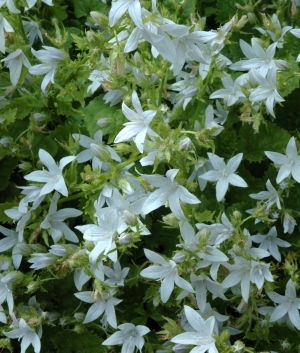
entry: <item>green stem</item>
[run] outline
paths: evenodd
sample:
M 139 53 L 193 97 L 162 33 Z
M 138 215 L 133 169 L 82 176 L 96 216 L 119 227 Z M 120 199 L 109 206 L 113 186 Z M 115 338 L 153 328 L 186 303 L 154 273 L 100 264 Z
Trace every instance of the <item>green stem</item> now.
M 63 203 L 80 198 L 84 197 L 86 195 L 86 191 L 83 191 L 76 194 L 71 195 L 71 196 L 60 199 L 57 203 L 59 204 Z M 120 171 L 121 170 L 131 163 L 140 159 L 144 156 L 143 155 L 139 155 L 139 156 L 134 157 L 125 162 L 121 163 L 120 165 L 116 167 L 116 171 Z
M 168 67 L 166 66 L 165 65 L 164 70 L 166 70 L 163 78 L 162 81 L 161 85 L 159 89 L 158 104 L 160 104 L 162 99 L 162 97 L 164 86 L 166 82 L 167 78 Z
M 23 38 L 26 43 L 28 43 L 28 41 L 24 28 L 22 21 L 22 19 L 21 14 L 18 14 L 18 19 L 19 25 L 21 32 Z
M 59 204 L 67 202 L 73 200 L 80 198 L 86 195 L 86 193 L 87 192 L 83 191 L 81 192 L 80 192 L 71 196 L 60 199 L 59 199 L 57 203 Z
M 30 128 L 27 129 L 20 134 L 16 139 L 14 142 L 14 143 L 18 143 L 17 142 L 21 137 L 21 136 L 30 130 Z
M 116 167 L 116 170 L 119 171 L 121 170 L 132 163 L 133 162 L 137 161 L 144 157 L 144 155 L 139 155 L 137 156 L 132 158 L 127 161 L 120 164 L 120 165 Z

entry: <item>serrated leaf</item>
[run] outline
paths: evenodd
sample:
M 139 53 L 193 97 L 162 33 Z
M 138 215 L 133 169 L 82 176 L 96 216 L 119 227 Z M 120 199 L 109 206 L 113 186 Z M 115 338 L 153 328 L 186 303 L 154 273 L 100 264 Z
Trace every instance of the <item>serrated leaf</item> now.
M 34 139 L 33 139 L 31 148 L 33 152 L 33 153 L 37 155 L 39 150 L 42 149 L 46 150 L 49 153 L 53 156 L 57 153 L 57 148 L 58 150 L 57 144 L 54 139 L 41 133 L 37 133 L 34 135 Z
M 216 154 L 221 156 L 226 159 L 228 159 L 232 157 L 236 150 L 236 132 L 233 130 L 224 130 L 216 137 L 215 142 Z
M 106 7 L 102 1 L 98 0 L 75 0 L 74 3 L 74 13 L 76 17 L 76 18 L 85 17 L 89 16 L 91 11 L 105 12 L 106 8 Z
M 299 76 L 298 76 L 292 73 L 299 71 L 298 70 L 298 64 L 295 60 L 295 58 L 291 55 L 287 55 L 289 56 L 285 59 L 290 64 L 289 71 L 283 71 L 280 73 L 279 80 L 279 88 L 280 86 L 280 82 L 284 82 L 284 89 L 279 90 L 279 94 L 283 97 L 287 96 L 296 89 L 299 88 Z
M 5 121 L 6 124 L 10 124 L 14 122 L 16 120 L 16 116 L 18 109 L 16 108 L 12 109 L 10 109 L 5 112 L 1 114 L 1 116 Z
M 78 116 L 83 115 L 83 113 L 81 111 L 74 109 L 71 102 L 64 100 L 57 100 L 57 101 L 55 104 L 55 105 L 57 109 L 57 113 L 58 115 L 71 116 L 77 115 Z
M 12 223 L 13 221 L 12 219 L 7 216 L 4 212 L 6 210 L 13 208 L 17 206 L 15 202 L 8 202 L 0 204 L 0 223 Z
M 299 106 L 299 101 L 300 89 L 298 88 L 294 90 L 293 91 L 293 92 L 286 97 L 285 98 L 284 106 L 278 106 L 276 109 L 276 121 L 277 125 L 278 125 L 286 130 L 291 131 L 296 130 L 298 129 L 300 125 Z
M 116 124 L 120 125 L 121 130 L 121 122 L 123 118 L 123 114 L 119 108 L 114 106 L 112 107 L 108 106 L 103 99 L 103 95 L 100 95 L 90 102 L 84 110 L 83 108 L 84 114 L 84 120 L 86 124 L 86 127 L 92 137 L 93 137 L 96 132 L 101 128 L 97 125 L 97 121 L 102 118 L 108 118 L 111 123 L 109 128 L 105 128 L 105 133 L 113 133 L 113 139 L 120 130 L 116 128 Z
M 9 182 L 10 178 L 10 176 L 16 166 L 17 162 L 17 159 L 15 158 L 9 157 L 5 157 L 1 160 L 0 175 L 0 181 L 1 179 L 0 187 L 0 191 L 5 190 Z
M 242 1 L 230 0 L 218 0 L 217 3 L 217 21 L 221 23 L 221 24 L 225 24 L 227 22 L 234 16 L 237 11 L 237 7 L 234 5 L 237 3 L 243 3 Z
M 238 137 L 239 152 L 243 152 L 243 158 L 248 160 L 251 162 L 261 162 L 265 157 L 264 151 L 270 151 L 282 153 L 284 152 L 288 142 L 291 136 L 284 130 L 275 125 L 274 123 L 269 122 L 261 126 L 258 134 L 255 134 L 253 129 L 251 125 L 246 124 L 242 126 L 239 132 Z
M 210 210 L 205 210 L 204 212 L 198 213 L 195 214 L 195 217 L 198 223 L 208 223 L 212 221 L 213 220 L 214 212 L 208 211 Z
M 103 340 L 99 337 L 91 333 L 86 331 L 78 335 L 75 331 L 69 330 L 64 330 L 56 335 L 54 339 L 54 343 L 58 350 L 57 352 L 60 353 L 72 352 L 73 353 L 103 353 L 107 352 L 107 348 L 102 345 Z

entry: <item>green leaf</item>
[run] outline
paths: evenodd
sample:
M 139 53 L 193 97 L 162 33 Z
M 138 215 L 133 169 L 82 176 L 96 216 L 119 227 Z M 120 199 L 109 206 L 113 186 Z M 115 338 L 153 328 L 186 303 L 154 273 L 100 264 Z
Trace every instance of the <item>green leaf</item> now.
M 0 185 L 0 191 L 5 190 L 5 189 L 9 183 L 10 179 L 10 176 L 16 166 L 17 162 L 17 159 L 15 158 L 9 157 L 5 157 L 1 160 L 0 177 L 1 182 Z
M 297 88 L 299 88 L 299 76 L 294 73 L 298 71 L 298 64 L 295 60 L 295 59 L 292 55 L 288 55 L 286 59 L 290 66 L 288 71 L 282 71 L 279 76 L 279 83 L 277 84 L 279 88 L 279 93 L 282 97 L 286 97 L 287 96 Z
M 110 121 L 110 126 L 104 129 L 104 134 L 111 134 L 112 136 L 109 140 L 113 140 L 114 138 L 121 129 L 123 120 L 123 115 L 120 109 L 116 106 L 112 107 L 108 106 L 103 99 L 103 94 L 97 97 L 90 102 L 86 108 L 82 109 L 84 113 L 84 118 L 86 125 L 86 127 L 89 132 L 91 137 L 93 137 L 95 133 L 99 130 L 99 126 L 97 125 L 97 121 L 102 118 L 108 118 Z M 116 129 L 116 125 L 120 127 Z
M 278 106 L 276 109 L 276 121 L 277 125 L 285 129 L 286 130 L 291 131 L 299 129 L 300 124 L 299 107 L 299 100 L 300 90 L 298 87 L 297 89 L 293 90 L 293 92 L 286 97 L 285 96 L 286 101 L 284 102 L 284 106 Z
M 15 108 L 14 109 L 10 109 L 3 113 L 1 116 L 5 121 L 6 124 L 10 124 L 14 122 L 16 119 L 17 110 L 19 109 Z
M 102 346 L 103 340 L 90 332 L 85 332 L 78 334 L 72 330 L 64 330 L 56 335 L 54 339 L 54 343 L 57 348 L 57 353 L 64 353 L 68 352 L 77 353 L 103 353 L 107 352 L 106 346 Z
M 31 147 L 34 154 L 37 155 L 39 150 L 42 149 L 46 150 L 49 153 L 53 156 L 57 153 L 58 146 L 54 139 L 41 133 L 36 133 L 35 135 L 34 133 L 34 138 L 32 142 L 32 147 Z
M 234 16 L 237 11 L 237 7 L 234 5 L 237 3 L 242 3 L 241 1 L 231 0 L 218 0 L 217 3 L 217 21 L 221 23 L 221 24 L 225 24 L 227 22 Z
M 215 142 L 216 154 L 221 156 L 226 159 L 228 159 L 232 157 L 236 150 L 236 132 L 233 130 L 227 130 L 223 131 L 216 137 Z
M 17 206 L 18 205 L 14 202 L 8 202 L 0 204 L 0 222 L 3 223 L 11 223 L 14 221 L 4 213 L 4 211 L 12 208 Z
M 198 223 L 207 223 L 212 222 L 214 214 L 215 213 L 208 210 L 203 211 L 205 212 L 196 213 L 195 216 L 196 219 Z
M 84 114 L 80 111 L 73 108 L 71 102 L 67 101 L 62 98 L 60 99 L 62 100 L 56 100 L 58 101 L 53 104 L 56 106 L 58 115 L 72 116 L 77 115 L 82 115 Z
M 243 158 L 248 160 L 251 162 L 261 162 L 265 157 L 264 151 L 270 151 L 282 153 L 284 152 L 290 137 L 288 133 L 273 123 L 268 122 L 260 127 L 259 134 L 255 134 L 253 129 L 251 125 L 246 124 L 242 126 L 238 134 L 239 140 L 238 139 L 239 151 L 237 152 L 243 152 Z
M 75 0 L 74 3 L 74 13 L 77 18 L 83 17 L 87 17 L 89 16 L 91 11 L 105 12 L 106 11 L 106 7 L 104 3 L 103 3 L 99 0 Z
M 13 347 L 11 346 L 10 339 L 8 338 L 4 338 L 6 339 L 0 339 L 0 344 L 1 352 L 7 352 L 6 350 L 7 350 L 12 353 L 13 351 Z M 3 350 L 4 348 L 4 351 Z

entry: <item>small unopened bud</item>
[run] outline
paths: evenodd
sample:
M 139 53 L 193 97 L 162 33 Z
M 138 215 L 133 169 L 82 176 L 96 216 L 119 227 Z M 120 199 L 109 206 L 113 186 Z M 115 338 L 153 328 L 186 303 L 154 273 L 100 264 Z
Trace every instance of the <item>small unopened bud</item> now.
M 93 42 L 96 41 L 96 35 L 95 33 L 91 31 L 87 31 L 86 34 L 87 39 L 89 42 Z
M 110 120 L 107 118 L 102 118 L 97 121 L 97 125 L 101 128 L 104 128 L 110 125 Z
M 294 18 L 297 16 L 298 16 L 299 11 L 297 7 L 297 3 L 296 0 L 295 0 L 292 2 L 291 11 L 291 17 Z
M 248 5 L 243 6 L 237 3 L 234 5 L 239 9 L 248 11 L 251 10 L 251 7 Z
M 242 216 L 241 212 L 237 210 L 236 209 L 233 213 L 233 215 L 234 219 L 238 221 L 241 220 Z
M 180 263 L 184 262 L 185 258 L 185 254 L 183 252 L 179 252 L 177 253 L 173 256 L 172 260 L 178 263 Z
M 35 121 L 42 121 L 45 117 L 45 115 L 40 113 L 36 113 L 32 116 L 34 116 Z
M 259 23 L 259 21 L 254 13 L 249 12 L 247 15 L 248 19 L 250 22 L 250 23 L 254 24 Z
M 248 20 L 248 17 L 245 15 L 243 15 L 238 22 L 235 27 L 236 29 L 240 29 L 245 25 Z
M 3 137 L 5 138 L 1 138 L 0 141 L 0 145 L 5 146 L 3 147 L 7 147 L 10 143 L 10 141 L 8 137 Z
M 90 148 L 92 152 L 94 155 L 95 156 L 102 161 L 109 161 L 111 158 L 109 153 L 103 148 L 97 144 L 92 143 L 91 145 L 90 143 Z
M 133 226 L 136 225 L 137 220 L 136 215 L 133 214 L 127 210 L 124 210 L 123 213 L 124 214 L 125 222 L 129 225 Z
M 30 171 L 32 168 L 31 164 L 28 162 L 23 162 L 18 165 L 19 169 L 23 170 L 24 171 Z
M 232 248 L 233 252 L 237 255 L 241 255 L 242 251 L 242 250 L 239 245 L 235 244 L 234 244 Z
M 192 140 L 191 142 L 190 137 L 189 139 L 188 137 L 184 139 L 179 142 L 179 145 L 180 149 L 184 150 L 188 150 L 192 145 Z
M 127 244 L 131 242 L 132 240 L 132 238 L 130 234 L 128 233 L 122 233 L 119 237 L 119 243 L 122 244 Z
M 238 21 L 238 15 L 237 14 L 233 16 L 230 21 L 231 28 L 234 28 L 236 25 Z
M 243 342 L 241 341 L 236 341 L 233 346 L 235 352 L 239 352 L 243 351 L 243 350 L 245 346 Z
M 127 180 L 123 179 L 121 179 L 118 184 L 118 185 L 122 190 L 125 193 L 130 195 L 131 194 L 135 191 L 134 190 L 133 188 Z
M 75 317 L 76 321 L 82 323 L 84 321 L 85 315 L 84 313 L 79 312 L 74 314 L 74 319 Z
M 96 11 L 91 11 L 90 14 L 91 17 L 95 23 L 104 28 L 106 28 L 108 25 L 108 17 L 103 14 Z
M 173 213 L 171 213 L 163 217 L 163 222 L 172 227 L 177 228 L 178 228 L 178 219 L 175 217 Z
M 93 242 L 89 240 L 85 240 L 84 245 L 84 246 L 88 251 L 92 251 L 94 247 L 94 243 Z
M 38 282 L 33 281 L 31 282 L 27 285 L 27 289 L 26 293 L 32 293 L 36 292 L 39 288 L 40 287 Z

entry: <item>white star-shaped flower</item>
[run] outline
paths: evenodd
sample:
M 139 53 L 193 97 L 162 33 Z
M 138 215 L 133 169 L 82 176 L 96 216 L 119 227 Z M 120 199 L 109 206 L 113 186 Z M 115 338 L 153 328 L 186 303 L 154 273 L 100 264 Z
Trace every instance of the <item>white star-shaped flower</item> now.
M 39 153 L 39 157 L 42 163 L 47 167 L 49 171 L 41 170 L 32 172 L 24 177 L 27 180 L 44 183 L 46 183 L 42 188 L 40 192 L 39 196 L 45 195 L 55 190 L 59 192 L 64 196 L 68 196 L 68 192 L 62 173 L 63 168 L 68 164 L 73 161 L 76 157 L 72 156 L 65 157 L 60 160 L 59 166 L 58 167 L 51 155 L 46 151 L 40 148 Z
M 126 323 L 118 326 L 120 331 L 114 333 L 107 339 L 101 344 L 106 345 L 110 345 L 108 346 L 122 344 L 122 352 L 133 353 L 136 346 L 140 352 L 144 344 L 144 340 L 143 336 L 151 331 L 148 327 L 141 325 L 136 326 L 130 323 Z
M 150 124 L 156 114 L 156 110 L 151 110 L 143 111 L 140 101 L 135 90 L 132 94 L 132 102 L 136 111 L 129 109 L 123 101 L 122 108 L 122 112 L 130 122 L 124 124 L 125 128 L 119 132 L 114 141 L 116 143 L 134 140 L 135 143 L 140 153 L 143 153 L 144 146 L 143 145 L 147 133 L 150 137 L 153 136 L 157 136 L 157 134 L 150 128 Z
M 291 175 L 300 184 L 300 157 L 298 154 L 296 143 L 294 137 L 291 137 L 288 143 L 286 150 L 286 156 L 280 153 L 269 151 L 265 151 L 265 153 L 269 159 L 270 159 L 277 165 L 281 165 L 275 182 L 279 183 L 283 181 L 283 180 Z
M 272 314 L 270 318 L 270 322 L 276 322 L 286 314 L 287 314 L 292 324 L 300 331 L 300 318 L 299 314 L 300 304 L 300 299 L 295 296 L 297 296 L 296 291 L 295 285 L 291 279 L 287 283 L 285 292 L 285 296 L 280 295 L 275 292 L 267 292 L 267 294 L 272 301 L 279 304 L 275 309 Z
M 213 337 L 213 330 L 215 322 L 215 318 L 213 316 L 209 317 L 206 321 L 193 309 L 187 306 L 184 306 L 185 315 L 193 331 L 182 333 L 178 335 L 171 339 L 171 342 L 182 344 L 195 345 L 191 352 L 196 353 L 203 353 L 208 351 L 208 353 L 219 353 L 215 345 L 215 340 Z
M 241 153 L 231 158 L 226 165 L 223 158 L 220 157 L 211 153 L 208 153 L 208 156 L 212 165 L 215 170 L 211 170 L 207 172 L 200 176 L 203 179 L 210 181 L 217 181 L 216 189 L 216 193 L 217 201 L 221 201 L 224 197 L 228 189 L 229 184 L 240 187 L 248 187 L 247 183 L 241 177 L 234 173 L 237 169 L 242 159 L 243 154 Z
M 109 26 L 112 27 L 115 25 L 127 10 L 132 20 L 138 28 L 143 28 L 142 16 L 141 9 L 141 5 L 139 0 L 118 0 L 112 2 L 112 6 L 110 11 L 109 14 Z
M 275 202 L 279 210 L 280 209 L 281 209 L 280 199 L 276 189 L 274 188 L 269 179 L 267 180 L 266 186 L 268 191 L 262 191 L 257 194 L 250 194 L 249 196 L 254 199 L 259 200 L 268 200 L 265 202 L 267 206 L 265 210 L 269 210 Z
M 179 170 L 177 169 L 172 169 L 166 172 L 166 177 L 153 175 L 142 175 L 153 187 L 158 187 L 146 200 L 143 206 L 141 213 L 143 214 L 147 214 L 163 205 L 168 201 L 171 210 L 175 216 L 180 220 L 187 220 L 182 210 L 180 205 L 180 201 L 190 204 L 196 204 L 201 202 L 185 188 L 177 183 L 174 179 L 177 174 Z
M 39 335 L 29 326 L 27 324 L 23 318 L 21 318 L 18 324 L 18 328 L 9 332 L 3 332 L 4 335 L 12 339 L 17 338 L 20 340 L 22 337 L 21 348 L 21 353 L 25 353 L 25 352 L 30 344 L 32 344 L 35 353 L 39 353 L 41 349 L 41 344 Z
M 58 61 L 64 59 L 66 55 L 58 49 L 51 47 L 47 46 L 43 46 L 44 50 L 40 50 L 36 51 L 31 48 L 32 54 L 44 64 L 39 64 L 31 67 L 29 70 L 30 73 L 34 75 L 41 75 L 46 74 L 41 84 L 41 88 L 46 96 L 48 92 L 48 86 L 50 82 L 54 83 L 54 78 L 56 70 L 58 63 Z
M 160 265 L 154 265 L 147 268 L 141 271 L 140 275 L 144 277 L 153 279 L 157 279 L 161 280 L 161 284 L 160 293 L 162 302 L 165 303 L 167 302 L 174 288 L 174 284 L 190 293 L 194 291 L 190 283 L 185 280 L 179 276 L 178 271 L 176 264 L 173 260 L 167 261 L 163 257 L 148 249 L 144 249 L 145 254 L 148 259 L 153 262 Z
M 23 65 L 28 68 L 30 68 L 30 63 L 26 57 L 21 49 L 17 49 L 17 50 L 11 53 L 5 58 L 1 60 L 1 62 L 5 62 L 5 66 L 9 68 L 10 72 L 10 79 L 13 86 L 16 86 L 20 77 L 22 68 L 22 64 Z

